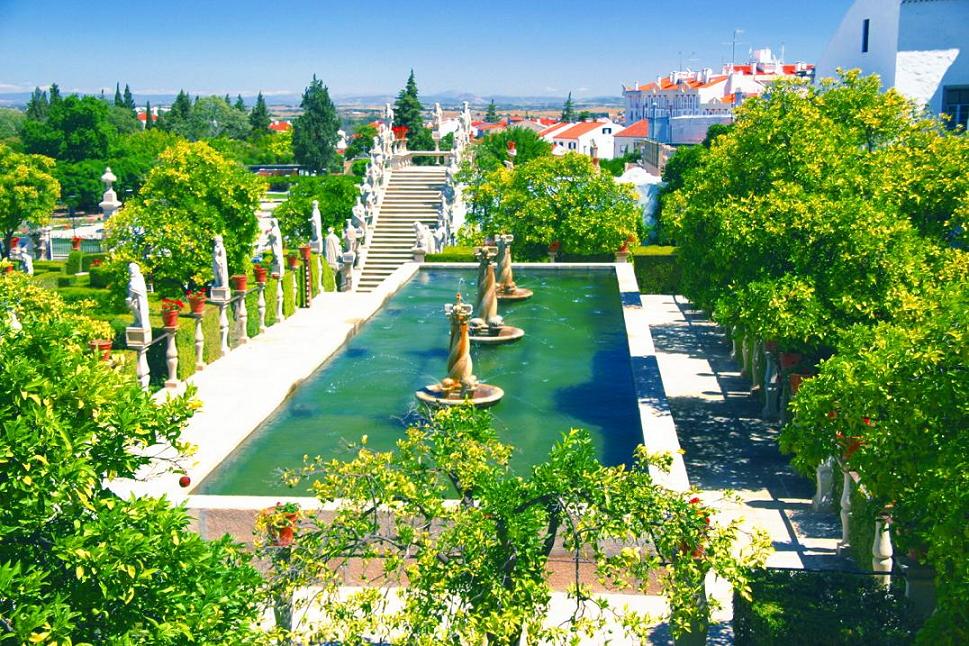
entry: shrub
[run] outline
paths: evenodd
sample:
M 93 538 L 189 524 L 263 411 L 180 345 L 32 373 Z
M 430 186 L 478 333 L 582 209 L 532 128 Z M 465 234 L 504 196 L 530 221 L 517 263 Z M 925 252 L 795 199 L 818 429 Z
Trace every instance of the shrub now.
M 738 594 L 734 594 L 734 626 L 736 645 L 810 644 L 908 644 L 913 642 L 918 625 L 906 599 L 895 592 L 882 590 L 874 577 L 832 572 L 811 572 L 799 570 L 768 570 L 755 572 L 751 578 L 752 601 L 747 601 Z
M 444 249 L 441 253 L 433 254 L 428 254 L 425 258 L 426 262 L 476 262 L 474 255 L 475 247 L 469 246 L 452 246 Z
M 89 277 L 90 285 L 92 288 L 107 289 L 111 281 L 111 274 L 104 266 L 92 266 L 89 270 Z
M 92 266 L 96 267 L 108 261 L 108 253 L 98 252 L 100 253 L 86 253 L 81 256 L 81 270 L 86 272 L 90 270 Z
M 631 251 L 638 285 L 641 293 L 666 294 L 680 294 L 680 268 L 677 259 L 675 247 L 658 246 L 635 247 Z
M 83 256 L 83 252 L 79 251 L 70 251 L 65 267 L 65 272 L 70 275 L 76 274 L 82 272 Z

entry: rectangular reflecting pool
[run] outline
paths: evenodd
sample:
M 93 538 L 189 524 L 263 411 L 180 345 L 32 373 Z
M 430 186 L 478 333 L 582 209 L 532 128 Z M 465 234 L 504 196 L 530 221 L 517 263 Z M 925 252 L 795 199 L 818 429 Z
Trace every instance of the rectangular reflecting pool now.
M 421 387 L 438 382 L 446 373 L 449 324 L 442 310 L 459 289 L 467 302 L 475 303 L 477 270 L 423 268 L 342 348 L 296 389 L 282 405 L 201 483 L 196 493 L 215 495 L 305 495 L 281 485 L 278 469 L 301 466 L 304 455 L 350 458 L 347 444 L 367 435 L 369 449 L 392 450 L 408 425 L 420 417 L 414 393 Z M 613 268 L 595 269 L 516 269 L 515 280 L 520 286 L 535 290 L 532 299 L 517 303 L 499 303 L 499 312 L 508 324 L 523 328 L 526 336 L 514 344 L 471 348 L 475 374 L 481 381 L 498 385 L 506 391 L 503 400 L 491 409 L 502 440 L 516 447 L 512 467 L 521 472 L 543 460 L 552 444 L 571 428 L 588 429 L 605 464 L 629 463 L 634 447 L 643 440 L 617 279 Z

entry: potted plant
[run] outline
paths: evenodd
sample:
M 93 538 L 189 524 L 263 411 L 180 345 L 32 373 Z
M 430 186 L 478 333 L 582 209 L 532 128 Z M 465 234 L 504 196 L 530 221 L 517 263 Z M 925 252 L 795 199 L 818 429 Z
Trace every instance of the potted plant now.
M 256 524 L 257 528 L 264 531 L 270 544 L 277 547 L 288 547 L 292 545 L 301 515 L 299 504 L 291 503 L 278 503 L 274 506 L 263 510 L 260 514 Z
M 555 263 L 557 255 L 561 247 L 561 243 L 557 240 L 549 244 L 548 251 L 549 261 Z
M 300 254 L 302 258 L 305 262 L 309 262 L 311 258 L 311 246 L 308 244 L 304 244 L 299 247 Z
M 299 259 L 298 255 L 292 253 L 287 256 L 287 260 L 288 268 L 292 271 L 298 270 L 299 264 Z
M 81 247 L 82 238 L 76 235 L 71 238 L 71 249 L 74 251 L 80 251 Z
M 630 243 L 634 242 L 635 238 L 631 236 L 626 238 L 617 251 L 615 255 L 615 262 L 620 263 L 624 263 L 628 261 L 629 251 L 629 247 Z
M 89 341 L 89 347 L 99 356 L 102 361 L 109 361 L 113 344 L 112 340 L 99 338 Z
M 267 281 L 267 268 L 260 264 L 255 264 L 253 267 L 253 271 L 255 279 L 258 284 L 265 284 Z
M 238 274 L 230 277 L 230 284 L 233 290 L 243 292 L 247 290 L 247 276 L 243 274 Z
M 190 307 L 191 314 L 203 315 L 206 302 L 206 295 L 204 290 L 201 289 L 196 291 L 192 291 L 190 290 L 186 292 Z
M 161 310 L 164 328 L 175 328 L 178 324 L 178 317 L 185 304 L 179 299 L 162 298 L 162 303 Z

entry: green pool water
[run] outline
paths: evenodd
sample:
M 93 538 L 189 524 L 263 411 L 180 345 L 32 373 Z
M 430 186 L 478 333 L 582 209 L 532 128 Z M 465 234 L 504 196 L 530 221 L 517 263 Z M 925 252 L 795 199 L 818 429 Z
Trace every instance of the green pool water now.
M 346 444 L 368 434 L 368 447 L 388 451 L 420 412 L 413 392 L 445 376 L 449 325 L 442 308 L 459 289 L 469 303 L 475 301 L 475 270 L 427 269 L 419 271 L 345 346 L 296 389 L 290 398 L 202 482 L 197 493 L 229 495 L 303 495 L 283 486 L 278 479 L 278 468 L 299 466 L 304 456 L 351 457 Z M 524 328 L 526 336 L 514 344 L 472 348 L 474 372 L 480 380 L 503 387 L 506 396 L 492 410 L 502 440 L 516 447 L 512 465 L 519 472 L 544 459 L 550 446 L 570 427 L 590 430 L 604 464 L 629 462 L 634 446 L 642 440 L 617 281 L 613 270 L 539 270 L 515 271 L 516 283 L 534 290 L 535 295 L 525 302 L 498 305 L 507 324 Z

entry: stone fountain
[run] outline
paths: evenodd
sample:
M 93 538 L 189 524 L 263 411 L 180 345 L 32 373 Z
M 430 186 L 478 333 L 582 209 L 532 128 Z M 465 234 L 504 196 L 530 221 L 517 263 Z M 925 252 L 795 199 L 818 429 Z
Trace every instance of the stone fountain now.
M 518 287 L 515 283 L 513 278 L 511 254 L 511 245 L 515 236 L 508 234 L 496 235 L 498 275 L 497 297 L 499 300 L 514 301 L 526 300 L 533 295 L 532 290 Z
M 473 307 L 463 302 L 459 292 L 454 303 L 445 304 L 445 314 L 451 320 L 450 341 L 448 363 L 448 375 L 439 383 L 427 386 L 414 394 L 421 402 L 434 406 L 452 406 L 469 402 L 478 407 L 484 408 L 495 404 L 503 397 L 504 392 L 500 387 L 480 383 L 472 373 L 472 364 L 468 326 Z
M 497 344 L 515 341 L 524 336 L 524 330 L 516 327 L 505 325 L 502 317 L 498 315 L 497 306 L 497 296 L 495 272 L 495 265 L 492 261 L 498 253 L 495 247 L 484 246 L 477 249 L 476 254 L 479 261 L 478 284 L 478 298 L 476 308 L 479 317 L 471 319 L 469 325 L 470 341 L 481 344 Z

